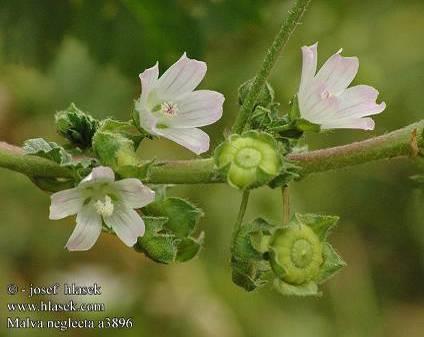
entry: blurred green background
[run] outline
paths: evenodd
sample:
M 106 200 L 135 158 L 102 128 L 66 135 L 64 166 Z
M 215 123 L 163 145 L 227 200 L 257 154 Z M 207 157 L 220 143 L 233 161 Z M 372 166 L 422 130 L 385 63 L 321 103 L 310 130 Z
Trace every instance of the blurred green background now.
M 5 302 L 24 300 L 21 296 L 6 296 L 7 283 L 46 285 L 57 282 L 100 283 L 104 294 L 97 302 L 106 302 L 106 314 L 70 315 L 75 318 L 97 319 L 103 316 L 133 317 L 134 329 L 97 331 L 73 330 L 66 333 L 70 336 L 101 336 L 262 337 L 288 336 L 293 337 L 424 337 L 424 195 L 407 177 L 420 171 L 419 165 L 404 161 L 370 163 L 359 167 L 312 176 L 292 186 L 294 207 L 298 211 L 341 215 L 341 220 L 331 239 L 349 266 L 325 285 L 323 298 L 285 298 L 266 288 L 249 294 L 232 284 L 229 263 L 229 242 L 240 199 L 239 193 L 224 185 L 174 187 L 171 193 L 189 198 L 206 212 L 201 225 L 206 232 L 206 247 L 196 260 L 181 265 L 165 266 L 156 264 L 105 234 L 90 252 L 70 253 L 63 248 L 73 228 L 74 218 L 54 222 L 48 220 L 49 196 L 32 186 L 28 178 L 6 170 L 0 170 L 0 336 L 56 336 L 62 334 L 55 330 L 5 330 L 5 316 L 27 316 L 7 313 Z M 98 117 L 128 118 L 140 90 L 138 74 L 158 60 L 163 71 L 184 52 L 208 63 L 208 72 L 202 87 L 220 91 L 226 95 L 224 118 L 206 130 L 212 135 L 212 145 L 217 145 L 237 114 L 237 86 L 253 75 L 291 2 L 287 1 L 227 0 L 90 0 L 42 0 L 38 1 L 2 0 L 0 4 L 0 139 L 19 145 L 26 139 L 41 136 L 61 142 L 54 130 L 53 115 L 71 102 Z M 424 4 L 421 0 L 383 1 L 315 0 L 270 78 L 284 110 L 299 83 L 301 61 L 300 46 L 318 41 L 320 64 L 342 46 L 347 56 L 359 56 L 361 64 L 355 83 L 367 83 L 379 89 L 388 106 L 385 112 L 375 118 L 377 127 L 374 132 L 340 131 L 307 137 L 311 148 L 347 143 L 398 128 L 422 118 L 424 109 Z M 280 191 L 263 188 L 255 191 L 249 205 L 247 219 L 262 215 L 276 222 L 280 219 Z M 143 158 L 192 158 L 189 152 L 166 140 L 144 142 L 139 151 Z M 50 313 L 38 318 L 63 319 L 69 315 Z

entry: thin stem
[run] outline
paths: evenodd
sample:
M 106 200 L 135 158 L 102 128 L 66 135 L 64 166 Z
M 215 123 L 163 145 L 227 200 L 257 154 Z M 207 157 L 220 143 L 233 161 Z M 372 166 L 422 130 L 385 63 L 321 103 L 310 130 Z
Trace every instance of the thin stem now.
M 288 223 L 290 219 L 290 200 L 289 187 L 287 186 L 283 186 L 282 189 L 282 195 L 283 207 L 283 211 L 282 224 L 284 225 L 288 224 Z
M 242 222 L 244 217 L 247 206 L 250 193 L 250 191 L 249 190 L 245 190 L 242 195 L 242 200 L 240 206 L 239 212 L 234 226 L 234 234 L 238 232 L 241 227 Z
M 279 55 L 302 18 L 311 1 L 312 0 L 297 0 L 295 4 L 284 21 L 271 46 L 267 52 L 261 67 L 254 79 L 251 87 L 244 103 L 237 117 L 232 129 L 233 133 L 241 133 L 243 130 L 248 120 L 249 115 L 253 110 L 257 97 L 262 90 L 270 74 L 273 67 L 277 60 Z
M 341 146 L 303 153 L 289 154 L 287 158 L 300 167 L 302 178 L 314 173 L 358 165 L 376 160 L 389 159 L 400 157 L 416 157 L 419 152 L 424 152 L 424 119 L 403 128 L 386 134 L 363 141 Z M 154 164 L 144 182 L 154 184 L 196 184 L 225 182 L 225 179 L 214 166 L 214 162 L 212 158 L 205 159 L 174 161 L 165 161 Z M 71 178 L 72 174 L 70 170 L 46 159 L 30 156 L 24 156 L 20 148 L 0 142 L 0 167 L 19 172 L 31 177 L 46 177 Z

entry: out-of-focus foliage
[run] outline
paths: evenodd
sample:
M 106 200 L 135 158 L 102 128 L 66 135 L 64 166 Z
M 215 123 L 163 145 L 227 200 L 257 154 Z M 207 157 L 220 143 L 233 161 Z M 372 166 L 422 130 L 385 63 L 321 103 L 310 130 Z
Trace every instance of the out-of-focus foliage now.
M 204 210 L 205 217 L 200 220 L 199 230 L 207 233 L 204 248 L 196 260 L 184 264 L 164 266 L 153 263 L 104 233 L 92 251 L 84 253 L 67 253 L 63 247 L 73 228 L 74 218 L 55 223 L 48 220 L 49 196 L 37 189 L 24 177 L 4 170 L 0 170 L 0 269 L 0 317 L 7 317 L 4 304 L 10 300 L 4 290 L 9 282 L 43 284 L 59 282 L 97 282 L 104 286 L 102 298 L 107 304 L 105 316 L 132 316 L 136 323 L 132 330 L 102 331 L 102 336 L 267 337 L 281 336 L 304 337 L 420 337 L 424 335 L 424 291 L 421 285 L 424 278 L 424 192 L 408 176 L 424 173 L 424 167 L 404 161 L 372 163 L 355 168 L 312 176 L 290 187 L 294 194 L 292 203 L 296 211 L 340 215 L 339 224 L 330 239 L 349 265 L 323 287 L 324 296 L 319 299 L 287 299 L 264 289 L 247 294 L 231 282 L 230 253 L 231 227 L 235 219 L 240 198 L 239 192 L 223 185 L 172 187 L 170 194 L 187 198 Z M 0 0 L 0 139 L 21 145 L 24 139 L 41 137 L 59 143 L 54 126 L 54 114 L 74 102 L 81 110 L 91 112 L 95 118 L 113 117 L 128 121 L 140 88 L 138 74 L 159 60 L 162 70 L 171 64 L 184 52 L 208 62 L 207 87 L 225 93 L 224 119 L 206 130 L 212 135 L 212 146 L 218 145 L 237 112 L 237 87 L 252 77 L 289 6 L 290 1 L 218 0 L 121 0 L 8 1 Z M 311 149 L 354 141 L 400 127 L 423 117 L 424 105 L 424 45 L 420 42 L 424 33 L 424 4 L 421 0 L 381 1 L 315 0 L 288 45 L 270 80 L 282 109 L 286 111 L 299 83 L 301 61 L 300 46 L 320 41 L 320 62 L 343 46 L 343 55 L 360 57 L 360 71 L 355 83 L 368 83 L 378 88 L 389 108 L 376 118 L 376 132 L 339 131 L 307 137 Z M 278 189 L 261 188 L 252 193 L 246 220 L 262 216 L 278 224 L 281 217 L 281 196 Z M 138 152 L 142 158 L 191 158 L 191 153 L 165 140 L 144 140 Z M 0 324 L 0 336 L 40 336 L 38 330 L 17 330 L 5 333 L 3 320 Z M 93 336 L 92 331 L 74 330 L 68 336 Z M 104 314 L 78 314 L 74 317 L 93 319 Z M 50 314 L 33 316 L 61 319 L 63 315 Z M 45 330 L 43 336 L 57 336 L 57 330 Z

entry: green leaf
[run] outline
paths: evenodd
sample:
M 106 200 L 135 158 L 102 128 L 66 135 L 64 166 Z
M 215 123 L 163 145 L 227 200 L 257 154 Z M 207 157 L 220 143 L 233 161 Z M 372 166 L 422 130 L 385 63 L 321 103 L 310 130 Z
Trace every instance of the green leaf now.
M 68 139 L 70 143 L 82 149 L 90 148 L 91 146 L 92 139 L 99 125 L 99 121 L 77 108 L 73 102 L 67 109 L 56 113 L 55 118 L 55 122 L 56 128 L 59 134 Z
M 231 250 L 232 256 L 231 260 L 232 270 L 232 278 L 234 283 L 248 291 L 251 291 L 267 284 L 271 269 L 269 262 L 265 258 L 267 241 L 271 234 L 272 225 L 262 218 L 259 218 L 241 227 L 239 231 L 235 235 L 232 242 Z
M 323 243 L 323 252 L 324 262 L 321 268 L 320 273 L 317 280 L 318 283 L 321 283 L 329 279 L 335 275 L 340 269 L 346 266 L 346 262 L 339 256 L 332 246 L 328 243 Z
M 320 296 L 322 292 L 319 292 L 318 287 L 316 283 L 312 281 L 301 285 L 292 285 L 285 282 L 279 279 L 275 279 L 273 283 L 274 288 L 280 293 L 287 296 Z
M 177 255 L 177 249 L 179 241 L 175 236 L 165 231 L 164 226 L 169 219 L 157 217 L 142 217 L 145 223 L 146 229 L 144 236 L 139 238 L 135 246 L 134 247 L 137 251 L 142 252 L 151 259 L 157 262 L 167 264 L 174 262 Z
M 183 199 L 174 197 L 170 197 L 162 200 L 156 201 L 146 206 L 145 209 L 146 214 L 156 216 L 160 216 L 168 218 L 168 222 L 166 223 L 166 227 L 179 237 L 186 237 L 193 234 L 201 217 L 203 216 L 203 212 L 198 208 L 189 202 Z
M 331 231 L 336 225 L 340 217 L 334 216 L 330 216 L 314 214 L 302 214 L 296 213 L 295 216 L 298 221 L 312 228 L 313 231 L 317 234 L 321 241 L 325 240 Z
M 187 261 L 195 257 L 200 251 L 203 245 L 204 239 L 203 231 L 197 238 L 193 237 L 200 219 L 203 214 L 201 210 L 184 199 L 172 197 L 167 198 L 164 191 L 161 192 L 164 197 L 158 199 L 144 208 L 144 213 L 151 216 L 147 218 L 161 219 L 160 226 L 156 224 L 153 233 L 146 233 L 144 237 L 139 240 L 139 244 L 146 250 L 146 255 L 150 257 L 154 260 L 162 263 L 183 262 Z
M 30 139 L 25 141 L 23 147 L 24 154 L 38 156 L 53 161 L 62 166 L 67 167 L 73 171 L 75 180 L 79 180 L 88 175 L 93 167 L 97 164 L 96 159 L 73 159 L 71 154 L 67 152 L 64 148 L 53 142 L 49 142 L 41 138 L 37 138 L 35 139 Z M 40 188 L 51 191 L 55 191 L 62 186 L 64 182 L 57 179 L 44 179 L 39 178 L 36 183 Z
M 204 232 L 202 232 L 197 239 L 191 238 L 193 237 L 188 237 L 184 238 L 179 242 L 177 250 L 178 250 L 176 258 L 176 261 L 181 262 L 185 262 L 192 259 L 196 256 L 197 256 L 199 252 L 203 246 L 204 242 Z
M 72 162 L 72 156 L 56 143 L 47 141 L 42 138 L 38 138 L 34 139 L 30 139 L 25 141 L 23 147 L 24 154 L 29 155 L 33 155 L 47 159 L 51 160 L 61 165 L 68 164 Z

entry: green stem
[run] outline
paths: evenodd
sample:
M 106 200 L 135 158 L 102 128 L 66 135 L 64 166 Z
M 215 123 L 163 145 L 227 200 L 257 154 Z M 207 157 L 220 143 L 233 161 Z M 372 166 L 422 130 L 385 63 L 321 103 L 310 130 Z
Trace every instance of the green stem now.
M 290 219 L 290 200 L 289 187 L 287 186 L 283 186 L 282 189 L 283 208 L 283 212 L 282 223 L 284 225 L 288 224 L 288 223 Z
M 254 79 L 251 87 L 244 103 L 237 117 L 232 129 L 233 133 L 241 133 L 243 130 L 248 120 L 249 115 L 253 110 L 257 98 L 260 92 L 261 92 L 272 69 L 277 60 L 280 53 L 288 41 L 290 37 L 302 18 L 311 1 L 312 0 L 297 0 L 295 4 L 284 21 L 271 46 L 267 52 L 261 67 Z
M 303 178 L 310 174 L 362 164 L 372 161 L 400 157 L 415 157 L 418 151 L 424 151 L 424 119 L 403 128 L 386 134 L 363 141 L 341 146 L 303 153 L 290 154 L 286 157 L 300 167 Z M 149 176 L 144 182 L 154 184 L 193 184 L 225 182 L 225 177 L 221 176 L 214 166 L 213 158 L 205 159 L 174 161 L 165 161 L 157 163 L 151 168 Z M 68 169 L 48 160 L 32 156 L 24 156 L 20 148 L 0 142 L 0 167 L 19 172 L 31 177 L 48 177 L 69 178 L 73 175 Z
M 240 206 L 239 212 L 234 226 L 234 234 L 236 234 L 239 230 L 241 227 L 242 223 L 245 213 L 247 206 L 250 193 L 250 191 L 249 190 L 245 190 L 242 195 L 242 200 Z

